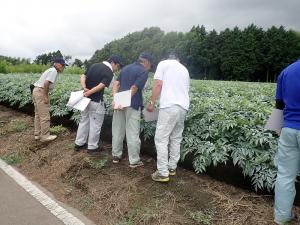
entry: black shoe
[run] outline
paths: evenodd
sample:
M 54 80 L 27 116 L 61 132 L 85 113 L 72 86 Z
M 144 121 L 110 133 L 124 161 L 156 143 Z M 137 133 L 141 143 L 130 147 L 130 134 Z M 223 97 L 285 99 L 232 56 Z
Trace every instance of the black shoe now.
M 82 145 L 82 146 L 75 144 L 74 147 L 74 151 L 78 152 L 79 151 L 86 148 L 87 146 L 87 144 Z
M 113 158 L 112 162 L 115 164 L 116 164 L 120 162 L 120 158 L 116 156 L 113 156 Z
M 96 149 L 88 149 L 87 152 L 88 154 L 93 155 L 97 155 L 101 153 L 104 149 L 102 146 L 100 147 L 99 147 Z

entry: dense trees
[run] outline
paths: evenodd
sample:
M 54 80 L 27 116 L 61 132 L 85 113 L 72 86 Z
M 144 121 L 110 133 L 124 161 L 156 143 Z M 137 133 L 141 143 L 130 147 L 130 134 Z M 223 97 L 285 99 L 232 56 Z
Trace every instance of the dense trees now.
M 231 80 L 254 81 L 275 81 L 277 76 L 284 67 L 297 59 L 300 55 L 300 34 L 291 30 L 287 30 L 283 27 L 272 27 L 266 30 L 252 24 L 242 30 L 237 27 L 230 29 L 226 29 L 218 33 L 214 30 L 207 32 L 204 26 L 194 26 L 188 33 L 172 32 L 166 33 L 156 27 L 147 28 L 142 31 L 132 33 L 118 40 L 113 41 L 105 45 L 101 50 L 97 50 L 88 62 L 89 65 L 95 62 L 106 59 L 113 53 L 119 53 L 124 59 L 125 63 L 130 63 L 135 61 L 141 51 L 147 51 L 153 54 L 156 62 L 165 57 L 166 53 L 171 50 L 175 50 L 180 54 L 181 60 L 189 69 L 193 78 L 200 79 L 214 79 Z
M 236 27 L 232 29 L 228 28 L 220 32 L 213 30 L 208 32 L 204 26 L 193 26 L 190 31 L 185 33 L 179 32 L 170 32 L 166 33 L 157 27 L 146 28 L 142 31 L 131 33 L 120 39 L 109 42 L 102 49 L 96 50 L 92 57 L 88 60 L 82 61 L 78 59 L 74 60 L 73 65 L 81 71 L 93 63 L 108 59 L 111 54 L 119 54 L 123 57 L 125 64 L 129 64 L 137 59 L 139 54 L 143 51 L 147 51 L 153 54 L 155 63 L 166 57 L 167 53 L 171 50 L 176 51 L 179 55 L 181 60 L 188 68 L 191 74 L 192 78 L 199 79 L 230 80 L 274 82 L 277 76 L 283 68 L 297 59 L 300 55 L 300 33 L 290 30 L 286 30 L 283 26 L 277 27 L 273 26 L 267 29 L 263 29 L 252 24 L 243 29 Z M 39 72 L 44 69 L 44 65 L 48 65 L 52 63 L 54 58 L 60 57 L 64 57 L 67 61 L 71 61 L 72 56 L 65 56 L 59 51 L 50 52 L 38 55 L 32 63 L 27 59 L 0 56 L 0 73 L 19 72 Z

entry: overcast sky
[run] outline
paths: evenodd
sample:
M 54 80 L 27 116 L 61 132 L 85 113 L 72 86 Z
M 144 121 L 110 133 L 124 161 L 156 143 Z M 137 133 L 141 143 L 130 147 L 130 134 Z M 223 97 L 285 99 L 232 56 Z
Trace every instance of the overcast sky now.
M 300 0 L 105 0 L 23 0 L 0 0 L 0 55 L 34 59 L 38 55 L 59 50 L 65 55 L 70 55 L 74 58 L 89 59 L 97 49 L 101 49 L 106 43 L 124 36 L 131 32 L 142 30 L 146 27 L 158 26 L 165 31 L 189 31 L 193 25 L 204 25 L 208 31 L 214 29 L 218 31 L 236 26 L 243 28 L 252 23 L 263 28 L 282 25 L 287 29 L 292 29 L 300 31 Z

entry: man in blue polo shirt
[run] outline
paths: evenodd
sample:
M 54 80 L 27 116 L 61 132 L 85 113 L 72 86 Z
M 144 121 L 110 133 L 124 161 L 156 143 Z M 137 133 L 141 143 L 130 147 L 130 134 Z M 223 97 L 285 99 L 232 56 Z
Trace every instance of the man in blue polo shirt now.
M 275 163 L 278 167 L 276 183 L 275 184 L 275 202 L 274 209 L 275 223 L 280 224 L 284 224 L 294 218 L 295 216 L 292 211 L 293 204 L 296 193 L 295 186 L 295 181 L 300 169 L 300 90 L 300 57 L 298 60 L 284 69 L 279 76 L 277 81 L 276 98 L 276 108 L 283 110 L 284 122 L 278 144 L 278 151 L 275 159 Z
M 130 167 L 133 168 L 144 165 L 140 159 L 140 148 L 141 142 L 139 137 L 140 131 L 140 126 L 141 110 L 143 106 L 143 102 L 142 91 L 144 87 L 148 77 L 148 71 L 150 70 L 152 62 L 152 58 L 150 54 L 146 53 L 143 53 L 139 55 L 138 61 L 125 67 L 121 72 L 118 78 L 114 83 L 113 88 L 113 96 L 120 91 L 124 91 L 131 90 L 131 106 L 123 109 L 114 110 L 113 116 L 112 127 L 112 149 L 113 163 L 119 163 L 122 156 L 123 146 L 123 142 L 125 134 L 127 143 Z M 114 101 L 112 104 L 114 109 Z
M 88 147 L 88 154 L 98 154 L 103 146 L 99 146 L 99 142 L 100 134 L 101 129 L 104 118 L 105 110 L 103 99 L 104 89 L 109 86 L 113 77 L 113 72 L 119 70 L 122 65 L 122 60 L 120 56 L 116 55 L 112 55 L 108 60 L 98 63 L 93 64 L 80 78 L 80 83 L 84 91 L 84 96 L 90 98 L 91 100 L 89 104 L 85 110 L 81 114 L 81 119 L 79 124 L 77 133 L 76 137 L 74 151 L 80 151 L 78 150 Z

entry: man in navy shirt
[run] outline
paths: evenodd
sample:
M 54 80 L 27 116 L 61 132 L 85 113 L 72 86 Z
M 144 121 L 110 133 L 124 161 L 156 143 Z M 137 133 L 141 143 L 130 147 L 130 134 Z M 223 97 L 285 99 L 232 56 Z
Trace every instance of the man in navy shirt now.
M 140 131 L 140 125 L 141 111 L 143 106 L 143 102 L 142 91 L 144 87 L 148 77 L 148 71 L 150 70 L 152 62 L 152 58 L 150 54 L 146 53 L 143 53 L 139 55 L 138 61 L 125 67 L 121 72 L 118 78 L 114 83 L 113 88 L 113 96 L 118 92 L 124 91 L 131 90 L 131 106 L 126 108 L 119 108 L 118 110 L 114 110 L 113 116 L 112 127 L 112 149 L 113 163 L 119 163 L 122 156 L 123 146 L 123 142 L 125 134 L 127 143 L 130 167 L 134 168 L 143 165 L 142 161 L 140 159 L 140 148 L 141 142 L 139 137 Z M 111 103 L 114 109 L 114 102 Z
M 111 81 L 113 77 L 113 72 L 117 71 L 122 65 L 122 60 L 120 56 L 116 55 L 112 55 L 109 60 L 94 64 L 82 75 L 80 79 L 80 83 L 84 91 L 84 96 L 90 98 L 91 100 L 89 104 L 85 110 L 81 114 L 81 120 L 79 124 L 76 138 L 75 142 L 75 146 L 74 150 L 77 151 L 86 147 L 87 144 L 88 149 L 88 153 L 93 154 L 98 154 L 102 146 L 99 146 L 99 141 L 100 133 L 102 125 L 104 119 L 105 109 L 103 99 L 104 89 L 109 86 Z
M 276 99 L 276 108 L 283 110 L 284 121 L 278 144 L 278 151 L 275 159 L 275 163 L 278 167 L 276 183 L 275 184 L 275 202 L 274 209 L 275 223 L 280 224 L 284 224 L 294 218 L 295 216 L 292 211 L 293 204 L 296 193 L 295 186 L 295 181 L 300 169 L 300 90 L 300 57 L 298 60 L 284 69 L 281 73 L 277 80 Z

